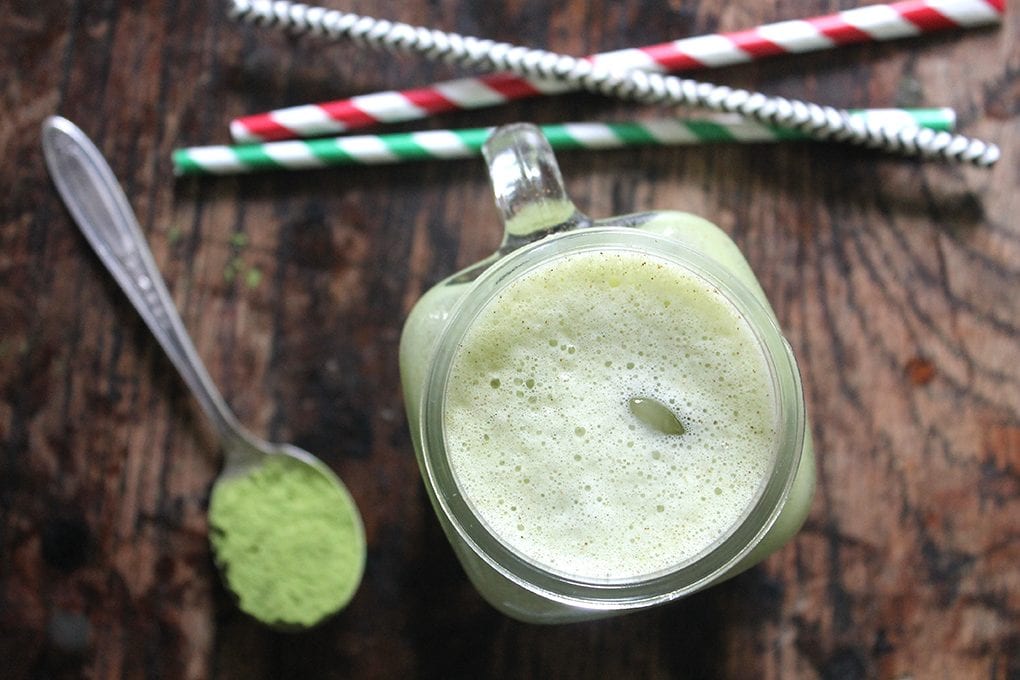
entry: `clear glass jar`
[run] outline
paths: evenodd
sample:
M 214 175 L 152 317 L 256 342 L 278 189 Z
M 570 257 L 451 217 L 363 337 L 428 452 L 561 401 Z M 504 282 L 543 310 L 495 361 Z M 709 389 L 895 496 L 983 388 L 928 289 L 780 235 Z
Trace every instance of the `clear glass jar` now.
M 425 485 L 442 526 L 473 584 L 490 603 L 510 616 L 524 621 L 550 623 L 596 618 L 657 605 L 691 593 L 735 575 L 773 552 L 798 530 L 807 512 L 814 485 L 814 464 L 797 364 L 758 283 L 734 244 L 712 224 L 684 213 L 658 212 L 592 221 L 577 211 L 566 198 L 552 152 L 534 127 L 514 126 L 496 131 L 485 151 L 506 234 L 503 245 L 494 256 L 440 283 L 422 298 L 408 319 L 401 342 L 401 366 L 408 417 Z M 775 434 L 768 471 L 739 519 L 699 553 L 665 569 L 635 577 L 590 578 L 559 572 L 528 557 L 494 532 L 465 495 L 448 458 L 444 412 L 451 367 L 462 340 L 482 310 L 506 287 L 535 269 L 583 253 L 640 253 L 682 269 L 717 290 L 749 327 L 767 363 Z

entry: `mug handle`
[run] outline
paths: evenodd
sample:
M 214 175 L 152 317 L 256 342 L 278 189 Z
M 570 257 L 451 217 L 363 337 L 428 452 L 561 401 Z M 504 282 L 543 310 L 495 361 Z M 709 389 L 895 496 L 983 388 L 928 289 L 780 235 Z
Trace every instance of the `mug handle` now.
M 590 218 L 578 211 L 564 191 L 562 178 L 552 148 L 537 126 L 525 123 L 516 123 L 495 129 L 481 150 L 487 165 L 497 207 L 504 224 L 504 237 L 499 253 L 504 254 L 550 234 L 590 226 Z

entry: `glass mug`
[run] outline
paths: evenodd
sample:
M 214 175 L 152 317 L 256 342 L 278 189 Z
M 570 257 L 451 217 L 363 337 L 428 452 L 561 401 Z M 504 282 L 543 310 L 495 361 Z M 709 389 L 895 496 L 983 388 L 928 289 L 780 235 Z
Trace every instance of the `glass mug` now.
M 420 299 L 405 322 L 400 345 L 400 367 L 410 431 L 427 492 L 443 528 L 467 574 L 482 596 L 500 611 L 523 622 L 554 623 L 598 618 L 659 605 L 732 577 L 775 551 L 799 529 L 808 511 L 814 487 L 814 461 L 797 363 L 757 280 L 736 245 L 717 226 L 685 212 L 657 211 L 591 221 L 567 199 L 552 150 L 535 126 L 518 124 L 496 129 L 483 149 L 506 234 L 497 253 L 437 284 Z

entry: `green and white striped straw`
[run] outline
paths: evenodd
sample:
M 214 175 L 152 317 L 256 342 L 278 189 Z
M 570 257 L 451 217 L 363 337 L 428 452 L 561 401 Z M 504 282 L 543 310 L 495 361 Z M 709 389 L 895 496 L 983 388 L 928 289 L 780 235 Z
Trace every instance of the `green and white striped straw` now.
M 441 130 L 282 141 L 257 144 L 206 146 L 178 149 L 173 152 L 174 172 L 179 175 L 208 174 L 223 175 L 261 171 L 311 169 L 339 165 L 363 165 L 396 163 L 415 160 L 464 158 L 478 156 L 493 127 Z M 696 119 L 662 119 L 639 122 L 609 123 L 568 123 L 539 126 L 553 149 L 605 149 L 647 145 L 651 146 L 688 145 L 718 142 L 754 143 L 809 139 L 808 135 L 787 129 L 765 125 L 736 116 L 724 116 Z M 911 124 L 950 132 L 955 125 L 955 114 L 950 108 L 927 109 L 870 109 L 851 112 L 853 116 L 862 118 L 868 125 L 883 126 Z

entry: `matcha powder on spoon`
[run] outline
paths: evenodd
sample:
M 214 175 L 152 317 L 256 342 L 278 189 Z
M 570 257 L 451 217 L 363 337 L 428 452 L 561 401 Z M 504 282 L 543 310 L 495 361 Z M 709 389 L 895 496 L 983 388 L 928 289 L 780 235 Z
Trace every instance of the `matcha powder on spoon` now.
M 228 587 L 237 596 L 239 607 L 246 613 L 268 624 L 297 629 L 313 626 L 346 605 L 357 590 L 364 569 L 365 541 L 362 526 L 353 502 L 347 492 L 316 467 L 286 455 L 274 455 L 242 475 L 226 478 L 216 484 L 211 495 L 209 511 L 210 541 Z

